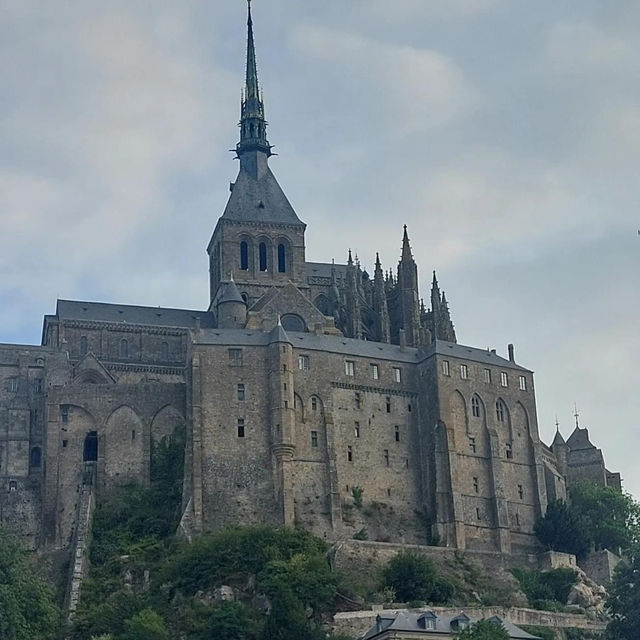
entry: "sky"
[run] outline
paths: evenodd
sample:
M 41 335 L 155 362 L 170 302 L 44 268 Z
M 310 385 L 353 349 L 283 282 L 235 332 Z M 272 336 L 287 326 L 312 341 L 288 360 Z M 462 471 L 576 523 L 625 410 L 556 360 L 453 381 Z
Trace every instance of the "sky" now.
M 563 2 L 503 0 L 253 0 L 258 67 L 275 156 L 270 165 L 307 228 L 307 260 L 344 262 L 351 247 L 371 273 L 377 250 L 385 268 L 395 268 L 400 255 L 403 223 L 407 225 L 425 299 L 434 268 L 448 299 L 460 343 L 505 351 L 514 342 L 517 363 L 534 370 L 540 434 L 549 443 L 557 425 L 566 438 L 575 426 L 574 402 L 594 444 L 603 448 L 608 468 L 621 472 L 625 488 L 640 499 L 640 376 L 640 295 L 640 4 L 635 0 Z M 238 168 L 229 150 L 236 145 L 246 41 L 246 4 L 241 0 L 86 0 L 82 1 L 0 0 L 0 342 L 39 344 L 43 313 L 54 313 L 56 298 L 204 309 L 208 304 L 207 244 Z

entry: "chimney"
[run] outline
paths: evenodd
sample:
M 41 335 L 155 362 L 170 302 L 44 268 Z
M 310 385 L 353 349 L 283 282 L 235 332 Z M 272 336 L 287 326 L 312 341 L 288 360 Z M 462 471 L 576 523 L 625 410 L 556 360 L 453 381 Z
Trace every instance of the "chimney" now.
M 195 332 L 198 333 L 200 332 L 201 328 L 201 321 L 199 316 L 195 318 Z
M 514 345 L 509 343 L 508 348 L 509 359 L 511 362 L 515 362 L 514 355 Z

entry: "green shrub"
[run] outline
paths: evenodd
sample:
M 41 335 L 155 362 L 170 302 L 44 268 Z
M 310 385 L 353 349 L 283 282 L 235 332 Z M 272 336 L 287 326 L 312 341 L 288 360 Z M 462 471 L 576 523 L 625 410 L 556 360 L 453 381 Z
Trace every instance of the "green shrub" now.
M 363 506 L 363 495 L 364 491 L 360 486 L 355 486 L 351 489 L 353 500 L 354 506 L 359 509 Z
M 544 640 L 556 640 L 556 636 L 554 630 L 548 627 L 537 626 L 531 625 L 517 625 L 522 629 L 528 633 L 532 635 L 536 636 Z
M 169 634 L 163 619 L 153 609 L 147 608 L 141 611 L 125 623 L 125 631 L 120 640 L 170 640 Z
M 569 593 L 577 580 L 577 571 L 565 567 L 543 572 L 515 568 L 510 571 L 518 581 L 531 606 L 538 609 L 552 611 L 562 611 L 567 601 Z
M 362 541 L 366 541 L 368 538 L 368 534 L 367 529 L 363 527 L 354 534 L 353 539 Z

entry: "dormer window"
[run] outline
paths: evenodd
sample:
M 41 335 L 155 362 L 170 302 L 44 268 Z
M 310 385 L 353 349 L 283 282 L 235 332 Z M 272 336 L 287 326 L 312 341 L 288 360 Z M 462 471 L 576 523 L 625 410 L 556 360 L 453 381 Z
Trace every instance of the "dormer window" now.
M 434 612 L 430 611 L 419 616 L 417 621 L 420 628 L 427 630 L 436 630 L 436 625 L 437 617 Z

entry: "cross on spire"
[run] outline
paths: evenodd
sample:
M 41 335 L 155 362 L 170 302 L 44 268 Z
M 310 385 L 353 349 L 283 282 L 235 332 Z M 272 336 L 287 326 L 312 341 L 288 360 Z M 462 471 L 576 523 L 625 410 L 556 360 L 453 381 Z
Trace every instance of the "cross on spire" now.
M 576 428 L 579 428 L 579 414 L 576 403 L 574 403 L 574 413 Z

